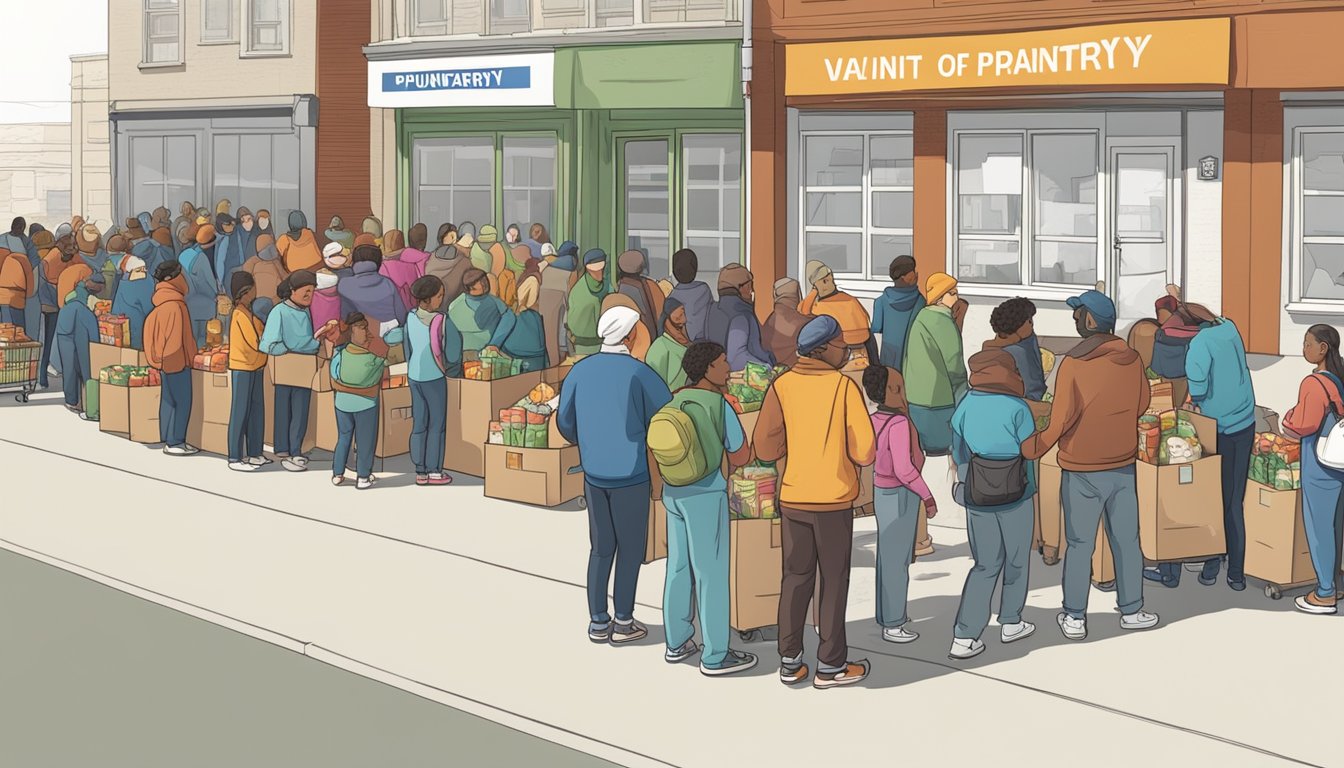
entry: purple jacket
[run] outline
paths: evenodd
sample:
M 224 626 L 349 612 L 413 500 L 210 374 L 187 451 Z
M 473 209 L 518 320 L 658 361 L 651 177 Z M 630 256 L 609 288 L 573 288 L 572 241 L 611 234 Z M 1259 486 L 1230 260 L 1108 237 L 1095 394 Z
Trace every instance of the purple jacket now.
M 394 320 L 401 324 L 406 316 L 407 310 L 396 285 L 387 277 L 378 273 L 378 267 L 372 262 L 361 262 L 354 265 L 352 275 L 342 278 L 336 286 L 347 310 L 360 312 L 370 319 L 380 323 Z

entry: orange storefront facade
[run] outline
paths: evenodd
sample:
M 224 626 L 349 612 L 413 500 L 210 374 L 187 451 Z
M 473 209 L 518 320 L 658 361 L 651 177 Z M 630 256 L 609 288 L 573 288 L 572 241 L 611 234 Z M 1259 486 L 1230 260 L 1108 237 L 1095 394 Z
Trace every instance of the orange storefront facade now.
M 1316 322 L 1344 323 L 1344 11 L 1337 2 L 1254 2 L 1243 0 L 1173 3 L 1130 0 L 766 0 L 756 3 L 751 91 L 750 264 L 760 287 L 784 275 L 797 276 L 808 258 L 828 262 L 843 288 L 865 299 L 881 293 L 892 257 L 913 253 L 922 275 L 944 270 L 958 277 L 973 308 L 967 331 L 986 337 L 988 310 L 1004 298 L 1023 295 L 1037 301 L 1041 333 L 1065 336 L 1073 327 L 1062 299 L 1101 281 L 1118 304 L 1123 324 L 1149 315 L 1166 282 L 1182 284 L 1191 300 L 1208 302 L 1238 322 L 1251 353 L 1294 354 L 1304 328 Z M 768 290 L 757 301 L 768 312 Z

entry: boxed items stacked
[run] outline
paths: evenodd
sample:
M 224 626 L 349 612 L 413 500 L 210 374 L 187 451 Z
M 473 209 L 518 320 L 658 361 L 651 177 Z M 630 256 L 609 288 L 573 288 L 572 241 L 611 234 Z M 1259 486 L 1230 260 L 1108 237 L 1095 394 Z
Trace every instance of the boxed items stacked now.
M 100 343 L 89 343 L 89 350 L 90 371 L 101 371 L 105 368 L 118 365 L 127 366 L 147 366 L 147 361 L 142 351 L 126 347 Z
M 191 409 L 188 417 L 187 442 L 203 451 L 220 455 L 228 455 L 228 428 L 231 412 L 231 374 L 197 367 L 194 362 L 190 375 L 192 391 Z M 210 352 L 203 353 L 208 366 Z
M 1140 443 L 1136 468 L 1140 519 L 1139 526 L 1141 548 L 1145 558 L 1154 561 L 1194 560 L 1222 553 L 1225 549 L 1221 473 L 1221 458 L 1217 454 L 1217 424 L 1211 419 L 1188 411 L 1169 411 L 1141 417 L 1139 427 Z
M 375 451 L 376 458 L 389 458 L 409 453 L 410 445 L 410 436 L 414 426 L 412 400 L 410 389 L 407 383 L 394 387 L 389 387 L 385 384 L 379 396 L 379 433 Z M 393 375 L 404 383 L 407 379 L 403 372 Z
M 523 398 L 513 405 L 499 411 L 499 421 L 489 423 L 487 443 L 515 447 L 538 448 L 561 447 L 568 443 L 552 428 L 554 411 L 558 406 L 558 391 L 553 385 L 543 381 L 536 386 Z M 551 446 L 553 433 L 559 439 Z
M 229 348 L 226 344 L 221 346 L 206 348 L 198 351 L 192 361 L 192 369 L 196 371 L 204 371 L 216 373 L 226 373 L 228 369 Z
M 490 437 L 490 426 L 502 410 L 511 408 L 530 393 L 543 380 L 557 389 L 568 368 L 555 368 L 544 371 L 525 373 L 507 378 L 486 380 L 449 378 L 447 385 L 447 404 L 448 420 L 445 451 L 445 468 L 455 472 L 481 477 L 485 476 L 486 450 Z
M 1256 434 L 1253 445 L 1249 473 L 1250 480 L 1278 491 L 1296 491 L 1300 489 L 1301 451 L 1300 443 L 1284 436 L 1270 432 Z
M 464 362 L 464 378 L 479 381 L 492 381 L 512 377 L 521 374 L 521 360 L 514 359 L 500 353 L 481 351 L 478 360 L 468 360 Z
M 0 343 L 12 344 L 17 343 L 23 343 L 31 341 L 24 331 L 23 327 L 13 323 L 0 323 Z
M 567 369 L 550 369 L 538 373 L 543 379 L 514 404 L 499 410 L 500 421 L 489 421 L 487 443 L 484 447 L 485 493 L 487 497 L 550 507 L 557 506 L 584 495 L 584 479 L 579 459 L 578 447 L 568 443 L 554 426 L 554 411 L 558 404 L 558 389 Z
M 0 340 L 0 388 L 14 385 L 35 384 L 38 378 L 41 349 L 40 343 L 27 340 L 25 336 L 24 340 Z M 17 333 L 10 333 L 11 336 L 19 337 L 23 333 L 20 328 Z
M 1300 472 L 1301 443 L 1279 433 L 1278 415 L 1269 409 L 1256 406 L 1256 433 L 1244 502 L 1244 515 L 1246 534 L 1245 570 L 1247 574 L 1270 583 L 1269 595 L 1276 598 L 1284 588 L 1310 583 L 1316 579 L 1304 526 Z
M 210 348 L 216 348 L 224 345 L 223 324 L 218 318 L 207 321 L 206 328 L 206 340 L 205 347 Z
M 160 372 L 152 368 L 115 365 L 100 369 L 98 378 L 99 431 L 127 435 L 131 441 L 142 443 L 159 443 L 158 415 L 160 399 Z
M 782 537 L 779 519 L 735 519 L 729 521 L 730 571 L 730 626 L 741 632 L 777 624 L 782 574 Z
M 1171 383 L 1160 378 L 1152 369 L 1148 367 L 1146 374 L 1150 390 L 1150 402 L 1148 410 L 1148 414 L 1157 414 L 1175 409 L 1179 404 L 1174 402 L 1174 391 Z
M 731 519 L 773 519 L 778 517 L 777 498 L 777 486 L 779 479 L 774 462 L 754 462 L 735 470 L 729 478 L 729 491 L 728 500 Z
M 1062 559 L 1067 548 L 1067 540 L 1064 534 L 1064 523 L 1062 503 L 1062 471 L 1058 463 L 1058 448 L 1047 453 L 1038 463 L 1038 492 L 1036 508 L 1037 519 L 1036 524 L 1043 559 L 1047 565 L 1054 565 Z M 1099 522 L 1095 549 L 1092 556 L 1091 580 L 1095 583 L 1105 583 L 1115 579 L 1114 560 L 1105 530 L 1105 519 Z
M 117 347 L 129 347 L 131 336 L 128 316 L 122 315 L 102 314 L 97 317 L 100 343 Z

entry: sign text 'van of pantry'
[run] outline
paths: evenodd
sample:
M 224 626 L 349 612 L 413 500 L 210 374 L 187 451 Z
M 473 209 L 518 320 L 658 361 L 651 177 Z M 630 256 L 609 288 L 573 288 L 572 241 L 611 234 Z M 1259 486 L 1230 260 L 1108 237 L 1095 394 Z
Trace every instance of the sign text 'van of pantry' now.
M 1220 85 L 1228 83 L 1231 21 L 1221 18 L 1177 21 L 1107 25 L 1008 34 L 815 43 L 787 45 L 785 93 L 792 96 L 829 95 L 975 88 L 1128 85 Z

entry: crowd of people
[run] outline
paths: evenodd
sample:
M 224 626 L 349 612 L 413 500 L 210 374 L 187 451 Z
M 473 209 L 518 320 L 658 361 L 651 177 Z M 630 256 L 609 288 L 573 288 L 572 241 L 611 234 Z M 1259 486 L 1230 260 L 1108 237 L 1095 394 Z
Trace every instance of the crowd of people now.
M 872 466 L 878 541 L 876 618 L 885 641 L 915 642 L 906 602 L 920 516 L 939 512 L 925 471 L 927 458 L 947 456 L 954 498 L 965 507 L 974 566 L 967 577 L 948 655 L 961 661 L 984 653 L 993 593 L 1001 581 L 1000 642 L 1024 641 L 1037 629 L 1024 619 L 1039 459 L 1057 447 L 1067 540 L 1058 628 L 1068 640 L 1084 640 L 1098 522 L 1105 520 L 1122 630 L 1152 629 L 1160 618 L 1144 608 L 1144 580 L 1176 587 L 1181 564 L 1145 569 L 1139 546 L 1134 425 L 1150 406 L 1149 366 L 1172 384 L 1178 399 L 1217 422 L 1227 553 L 1202 563 L 1201 583 L 1215 584 L 1225 561 L 1228 587 L 1245 589 L 1243 505 L 1256 401 L 1239 332 L 1232 321 L 1171 292 L 1157 300 L 1144 359 L 1142 334 L 1117 337 L 1115 304 L 1095 289 L 1068 300 L 1080 341 L 1060 360 L 1051 396 L 1030 300 L 1009 298 L 990 314 L 993 336 L 969 356 L 962 332 L 967 306 L 951 274 L 920 276 L 914 258 L 901 255 L 890 266 L 891 284 L 868 311 L 819 260 L 772 285 L 773 312 L 759 321 L 753 274 L 739 263 L 719 269 L 711 290 L 691 249 L 672 254 L 672 280 L 653 280 L 645 253 L 554 244 L 545 225 L 442 224 L 431 242 L 426 224 L 387 230 L 371 215 L 355 233 L 337 216 L 319 238 L 297 210 L 277 237 L 269 214 L 221 201 L 210 211 L 184 202 L 176 219 L 161 207 L 105 232 L 77 217 L 51 232 L 18 219 L 0 240 L 0 322 L 16 323 L 43 344 L 40 387 L 59 370 L 67 409 L 80 414 L 97 325 L 93 307 L 101 300 L 129 321 L 131 342 L 161 375 L 160 435 L 164 453 L 181 457 L 199 452 L 186 439 L 192 359 L 217 334 L 227 341 L 232 390 L 227 467 L 249 473 L 278 461 L 287 471 L 303 472 L 311 388 L 276 384 L 273 403 L 265 402 L 262 371 L 271 355 L 315 355 L 330 372 L 339 433 L 331 480 L 371 488 L 381 381 L 398 346 L 412 393 L 411 456 L 418 486 L 446 486 L 453 479 L 443 466 L 447 378 L 461 377 L 468 358 L 504 354 L 524 372 L 571 364 L 560 391 L 555 426 L 580 450 L 592 540 L 587 578 L 590 640 L 621 645 L 647 636 L 633 609 L 655 483 L 667 511 L 666 660 L 675 664 L 700 654 L 700 671 L 713 677 L 751 669 L 757 657 L 729 646 L 728 472 L 753 461 L 777 463 L 783 570 L 778 620 L 781 681 L 830 688 L 864 680 L 869 663 L 849 658 L 845 623 L 854 517 L 864 467 Z M 1312 367 L 1283 426 L 1302 441 L 1304 516 L 1319 584 L 1296 605 L 1308 613 L 1334 613 L 1342 472 L 1315 460 L 1314 444 L 1344 413 L 1344 372 L 1338 331 L 1315 325 L 1304 338 L 1303 355 Z M 770 384 L 750 435 L 743 427 L 728 378 L 751 364 L 785 368 Z M 803 658 L 803 625 L 815 592 L 820 645 L 814 675 Z M 688 444 L 654 453 L 649 436 L 661 429 Z M 266 408 L 275 414 L 271 458 L 262 451 Z M 1048 425 L 1040 430 L 1032 405 L 1052 396 Z M 861 371 L 862 387 L 842 371 Z M 692 640 L 698 620 L 704 648 Z

